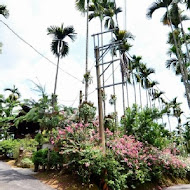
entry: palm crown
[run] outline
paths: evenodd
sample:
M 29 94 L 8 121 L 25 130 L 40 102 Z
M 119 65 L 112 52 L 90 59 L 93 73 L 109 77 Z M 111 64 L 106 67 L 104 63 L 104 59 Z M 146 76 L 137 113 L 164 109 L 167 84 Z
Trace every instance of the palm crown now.
M 6 18 L 8 18 L 9 14 L 9 12 L 6 7 L 5 5 L 0 5 L 0 14 L 4 16 Z
M 51 44 L 51 51 L 57 56 L 64 57 L 68 54 L 69 50 L 68 42 L 65 41 L 65 38 L 68 37 L 73 41 L 75 40 L 76 34 L 74 28 L 72 26 L 66 27 L 64 29 L 64 25 L 62 23 L 61 27 L 54 26 L 50 26 L 47 30 L 48 31 L 48 35 L 52 35 L 53 36 L 53 40 Z

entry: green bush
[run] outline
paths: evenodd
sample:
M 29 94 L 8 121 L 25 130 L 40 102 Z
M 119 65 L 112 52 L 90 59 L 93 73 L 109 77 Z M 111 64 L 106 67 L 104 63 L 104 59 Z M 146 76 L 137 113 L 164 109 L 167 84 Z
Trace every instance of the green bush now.
M 124 134 L 128 135 L 128 136 L 132 135 L 133 136 L 138 140 L 142 142 L 147 142 L 152 145 L 161 149 L 165 148 L 169 145 L 171 136 L 168 130 L 166 130 L 164 125 L 160 124 L 156 121 L 162 117 L 162 112 L 155 108 L 147 108 L 147 107 L 141 110 L 137 105 L 133 105 L 133 107 L 131 108 L 127 108 L 126 112 L 125 110 L 125 115 L 122 117 L 121 122 L 122 127 L 124 130 Z
M 45 139 L 43 135 L 39 133 L 35 136 L 35 140 L 39 143 L 37 144 L 42 145 L 45 141 Z
M 32 154 L 35 150 L 36 152 L 36 147 L 38 143 L 33 139 L 25 138 L 26 139 L 22 139 L 14 140 L 12 139 L 0 141 L 0 152 L 1 154 L 11 158 L 18 159 L 19 155 L 19 149 L 22 148 L 23 148 L 24 154 L 26 153 L 30 153 Z
M 20 166 L 24 168 L 31 168 L 29 167 L 33 166 L 33 164 L 32 160 L 28 158 L 25 158 L 21 160 Z
M 12 158 L 13 156 L 14 151 L 16 146 L 18 146 L 19 142 L 16 140 L 15 140 L 9 139 L 11 140 L 6 140 L 0 141 L 0 153 L 5 156 L 8 157 Z
M 57 167 L 57 165 L 61 165 L 63 161 L 62 162 L 62 157 L 59 153 L 54 151 L 50 151 L 49 156 L 49 162 L 48 159 L 48 149 L 41 149 L 41 150 L 34 152 L 32 159 L 32 161 L 33 163 L 38 165 L 47 166 L 49 165 L 51 167 Z
M 94 118 L 96 114 L 96 107 L 94 107 L 93 103 L 89 102 L 84 102 L 80 105 L 79 110 L 79 116 L 86 122 L 91 121 L 93 118 L 94 120 Z
M 38 164 L 43 165 L 47 164 L 47 159 L 48 149 L 41 149 L 41 150 L 34 152 L 32 159 L 32 161 L 34 164 Z
M 31 153 L 31 154 L 36 151 L 37 147 L 37 143 L 38 145 L 37 141 L 33 140 L 35 139 L 26 138 L 25 139 L 21 139 L 17 140 L 17 144 L 15 146 L 13 150 L 13 155 L 14 159 L 18 159 L 19 157 L 19 152 L 20 148 L 22 148 L 24 152 L 24 154 Z

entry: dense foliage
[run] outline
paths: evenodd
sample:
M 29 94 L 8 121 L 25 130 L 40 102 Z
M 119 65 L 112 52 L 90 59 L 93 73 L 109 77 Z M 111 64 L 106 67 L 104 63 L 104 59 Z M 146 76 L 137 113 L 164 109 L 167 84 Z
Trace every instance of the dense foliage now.
M 128 135 L 132 135 L 137 139 L 142 142 L 146 142 L 156 147 L 161 148 L 167 147 L 167 145 L 171 142 L 170 139 L 171 136 L 168 130 L 166 130 L 164 124 L 159 124 L 157 119 L 161 119 L 162 115 L 162 114 L 158 109 L 154 108 L 151 108 L 153 109 L 147 107 L 143 109 L 139 108 L 137 105 L 133 105 L 133 107 L 126 110 L 125 114 L 122 118 L 121 120 L 122 128 L 124 129 L 124 133 Z

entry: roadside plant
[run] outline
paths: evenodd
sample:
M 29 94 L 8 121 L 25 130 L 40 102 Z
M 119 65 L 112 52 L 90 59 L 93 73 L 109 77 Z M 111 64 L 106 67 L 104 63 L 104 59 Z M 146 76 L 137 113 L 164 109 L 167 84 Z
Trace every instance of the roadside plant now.
M 89 102 L 84 102 L 80 105 L 79 110 L 79 115 L 84 121 L 86 123 L 94 119 L 95 117 L 96 111 L 96 107 L 94 107 L 93 103 Z

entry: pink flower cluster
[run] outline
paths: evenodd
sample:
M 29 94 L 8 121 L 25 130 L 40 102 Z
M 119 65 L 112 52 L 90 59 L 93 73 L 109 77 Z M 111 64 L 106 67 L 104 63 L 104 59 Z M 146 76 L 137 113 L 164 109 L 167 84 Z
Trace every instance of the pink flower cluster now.
M 178 157 L 172 154 L 174 151 L 170 149 L 166 149 L 162 151 L 152 146 L 146 145 L 141 142 L 136 140 L 133 136 L 129 136 L 123 135 L 120 138 L 118 134 L 113 134 L 109 129 L 105 129 L 106 143 L 107 148 L 111 150 L 119 161 L 127 167 L 132 168 L 136 170 L 146 166 L 150 172 L 153 166 L 158 165 L 162 165 L 165 169 L 174 168 L 185 168 L 186 166 Z M 64 129 L 59 128 L 57 135 L 51 138 L 52 145 L 53 144 L 59 143 L 63 146 L 70 142 L 76 142 L 80 144 L 83 143 L 89 143 L 95 146 L 98 145 L 99 139 L 100 141 L 99 135 L 98 124 L 97 120 L 90 124 L 78 123 L 69 122 Z
M 128 136 L 124 135 L 123 137 L 114 139 L 114 140 L 108 142 L 107 145 L 114 153 L 119 160 L 125 164 L 130 168 L 138 169 L 143 166 L 149 167 L 148 168 L 150 172 L 153 165 L 161 165 L 167 169 L 171 168 L 177 168 L 175 169 L 181 168 L 185 168 L 186 164 L 183 162 L 176 156 L 171 153 L 171 149 L 166 149 L 162 151 L 157 149 L 157 148 L 150 146 L 146 146 L 141 142 L 137 141 L 133 136 Z

